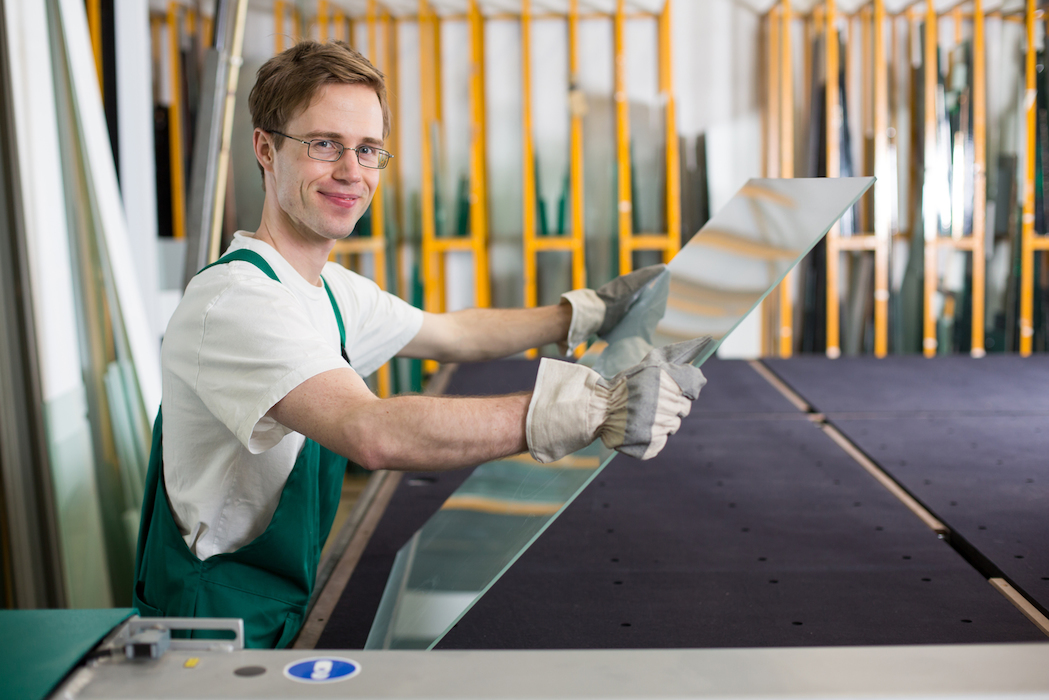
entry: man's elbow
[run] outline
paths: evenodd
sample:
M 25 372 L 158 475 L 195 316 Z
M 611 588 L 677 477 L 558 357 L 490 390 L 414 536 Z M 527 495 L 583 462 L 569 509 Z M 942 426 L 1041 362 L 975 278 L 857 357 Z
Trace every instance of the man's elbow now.
M 375 471 L 395 468 L 397 460 L 389 440 L 381 435 L 358 435 L 348 456 L 352 461 L 368 471 Z

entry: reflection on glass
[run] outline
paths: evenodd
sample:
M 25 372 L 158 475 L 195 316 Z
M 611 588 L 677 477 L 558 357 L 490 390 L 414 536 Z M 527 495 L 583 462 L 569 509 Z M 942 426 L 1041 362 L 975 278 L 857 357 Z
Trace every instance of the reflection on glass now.
M 748 313 L 767 295 L 873 182 L 873 178 L 751 180 L 689 242 L 668 265 L 668 273 L 656 278 L 644 289 L 622 322 L 580 359 L 608 378 L 636 363 L 654 346 L 707 335 L 714 339 L 694 362 L 697 366 L 707 359 Z M 616 454 L 598 442 L 551 465 L 536 464 L 527 454 L 481 465 L 398 553 L 365 647 L 369 649 L 431 649 L 443 636 L 575 498 Z

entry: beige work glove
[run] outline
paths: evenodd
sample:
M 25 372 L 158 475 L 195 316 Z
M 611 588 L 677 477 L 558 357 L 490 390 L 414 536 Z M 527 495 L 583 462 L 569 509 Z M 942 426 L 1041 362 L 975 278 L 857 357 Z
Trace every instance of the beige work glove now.
M 676 432 L 706 382 L 702 372 L 690 364 L 712 340 L 708 336 L 655 349 L 648 353 L 640 363 L 606 380 L 600 374 L 585 366 L 548 358 L 542 360 L 526 420 L 526 437 L 531 455 L 540 463 L 551 462 L 585 447 L 599 437 L 606 446 L 640 459 L 651 459 L 663 448 L 669 435 Z
M 596 290 L 586 289 L 574 290 L 561 295 L 561 304 L 570 304 L 572 308 L 572 318 L 567 338 L 561 345 L 562 351 L 568 354 L 593 335 L 603 336 L 609 332 L 622 318 L 647 284 L 665 271 L 666 265 L 661 264 L 645 267 L 616 278 Z

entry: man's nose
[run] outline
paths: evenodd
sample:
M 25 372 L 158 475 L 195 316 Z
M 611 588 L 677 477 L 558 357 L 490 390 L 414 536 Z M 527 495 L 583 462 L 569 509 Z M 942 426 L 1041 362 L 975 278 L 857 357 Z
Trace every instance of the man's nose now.
M 356 181 L 362 178 L 361 167 L 358 160 L 356 151 L 346 148 L 342 156 L 335 164 L 336 168 L 333 174 L 336 178 L 351 181 Z

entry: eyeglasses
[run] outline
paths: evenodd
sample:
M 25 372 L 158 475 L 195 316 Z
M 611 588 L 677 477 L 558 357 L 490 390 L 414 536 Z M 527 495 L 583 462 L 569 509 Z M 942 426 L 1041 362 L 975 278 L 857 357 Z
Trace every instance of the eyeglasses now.
M 346 150 L 354 151 L 357 157 L 358 163 L 363 167 L 374 169 L 382 169 L 386 167 L 392 154 L 382 149 L 369 145 L 361 145 L 355 148 L 349 148 L 338 142 L 328 139 L 316 139 L 308 141 L 270 130 L 271 133 L 305 144 L 308 148 L 308 156 L 313 159 L 321 161 L 332 162 L 338 161 Z

